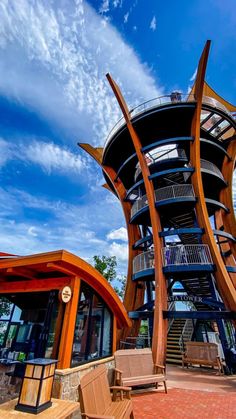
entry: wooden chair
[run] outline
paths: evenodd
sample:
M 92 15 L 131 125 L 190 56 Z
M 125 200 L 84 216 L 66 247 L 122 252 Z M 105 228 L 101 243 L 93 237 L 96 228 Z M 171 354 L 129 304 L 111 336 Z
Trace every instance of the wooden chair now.
M 105 365 L 101 365 L 82 377 L 81 378 L 79 388 L 79 397 L 82 419 L 134 419 L 132 401 L 130 395 L 131 388 L 114 386 L 110 388 L 108 383 L 107 372 Z M 110 389 L 113 393 L 113 397 L 111 394 Z
M 219 356 L 218 355 L 218 347 L 216 343 L 200 342 L 196 342 L 192 341 L 190 342 L 186 342 L 185 345 L 186 350 L 182 355 L 182 367 L 187 366 L 194 364 L 210 366 L 212 367 L 216 366 L 218 368 L 220 375 L 223 371 L 223 366 Z
M 165 374 L 165 367 L 161 365 L 154 364 L 153 361 L 152 351 L 148 348 L 142 349 L 135 349 L 119 350 L 114 353 L 115 363 L 115 385 L 127 385 L 131 387 L 149 384 L 156 384 L 156 388 L 158 387 L 158 383 L 162 382 L 167 393 L 166 379 Z

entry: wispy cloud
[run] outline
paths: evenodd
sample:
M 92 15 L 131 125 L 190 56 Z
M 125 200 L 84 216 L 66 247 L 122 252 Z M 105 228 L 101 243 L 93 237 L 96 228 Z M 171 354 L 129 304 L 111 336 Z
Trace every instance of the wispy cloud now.
M 126 228 L 122 227 L 121 228 L 114 230 L 113 230 L 107 235 L 107 239 L 110 240 L 119 240 L 127 242 L 128 237 L 127 236 L 127 232 Z
M 197 68 L 196 68 L 192 76 L 191 75 L 190 82 L 196 81 L 195 80 L 197 73 Z
M 2 0 L 0 6 L 0 94 L 13 98 L 41 113 L 43 117 L 62 128 L 69 135 L 77 133 L 81 138 L 85 137 L 95 144 L 102 144 L 111 126 L 119 119 L 120 111 L 112 94 L 104 75 L 109 72 L 117 79 L 128 102 L 132 106 L 138 102 L 157 96 L 161 93 L 146 66 L 141 63 L 132 48 L 125 43 L 116 29 L 84 1 L 80 0 L 69 1 L 23 0 L 11 3 L 7 0 Z M 103 1 L 104 10 L 109 6 L 109 2 Z
M 113 4 L 114 8 L 120 7 L 121 8 L 123 4 L 123 0 L 113 0 Z
M 118 251 L 117 258 L 121 260 L 124 273 L 126 269 L 125 263 L 126 259 L 122 253 L 122 247 L 114 243 L 110 244 L 106 237 L 108 234 L 110 225 L 115 230 L 116 221 L 122 223 L 122 211 L 115 206 L 110 205 L 109 210 L 106 207 L 105 200 L 101 199 L 100 204 L 95 208 L 92 202 L 86 206 L 82 205 L 75 205 L 59 200 L 55 200 L 42 196 L 34 196 L 22 190 L 11 188 L 6 189 L 0 188 L 0 193 L 2 198 L 0 202 L 0 221 L 2 226 L 1 230 L 0 249 L 13 253 L 22 255 L 64 248 L 82 257 L 91 262 L 94 254 L 115 255 L 116 247 Z M 38 219 L 36 209 L 44 213 L 44 220 L 43 222 Z M 107 215 L 109 213 L 110 222 L 108 226 L 104 219 L 104 214 L 105 208 Z M 31 216 L 25 219 L 24 213 L 30 209 L 35 211 L 30 211 Z
M 78 173 L 85 167 L 85 160 L 66 149 L 64 149 L 53 143 L 40 142 L 35 141 L 27 147 L 24 151 L 25 156 L 28 160 L 28 161 L 33 163 L 38 164 L 49 174 L 53 171 L 56 171 L 64 173 L 69 173 L 73 172 Z
M 80 155 L 76 155 L 67 148 L 59 146 L 52 142 L 45 143 L 47 142 L 32 139 L 29 143 L 22 142 L 10 143 L 4 139 L 0 139 L 1 152 L 0 163 L 0 167 L 3 167 L 4 165 L 12 160 L 24 161 L 24 165 L 28 163 L 38 165 L 48 174 L 55 173 L 62 173 L 66 175 L 71 175 L 80 173 L 83 168 L 84 170 L 87 164 L 86 159 L 81 157 Z
M 150 24 L 150 29 L 154 31 L 156 30 L 157 25 L 156 21 L 156 17 L 154 15 L 153 17 Z
M 127 23 L 128 21 L 129 16 L 129 12 L 127 12 L 124 16 L 124 23 Z
M 100 14 L 101 13 L 105 13 L 109 12 L 110 8 L 110 0 L 103 0 L 101 5 L 99 9 Z
M 124 244 L 121 244 L 114 242 L 110 245 L 109 250 L 109 256 L 116 255 L 118 261 L 121 262 L 127 262 L 128 258 L 128 246 Z

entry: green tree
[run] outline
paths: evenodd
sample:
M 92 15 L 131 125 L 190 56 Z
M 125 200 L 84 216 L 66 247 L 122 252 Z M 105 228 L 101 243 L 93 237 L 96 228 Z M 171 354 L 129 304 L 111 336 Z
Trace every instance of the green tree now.
M 2 296 L 0 296 L 0 317 L 4 315 L 4 316 L 8 316 L 10 314 L 11 308 L 11 304 L 7 298 Z
M 96 255 L 92 257 L 94 261 L 94 266 L 105 278 L 112 286 L 117 294 L 123 299 L 124 295 L 126 279 L 125 277 L 119 278 L 117 278 L 116 267 L 117 267 L 117 263 L 116 256 L 112 256 L 108 257 L 103 255 L 102 256 Z M 113 284 L 114 279 L 119 284 L 118 286 Z

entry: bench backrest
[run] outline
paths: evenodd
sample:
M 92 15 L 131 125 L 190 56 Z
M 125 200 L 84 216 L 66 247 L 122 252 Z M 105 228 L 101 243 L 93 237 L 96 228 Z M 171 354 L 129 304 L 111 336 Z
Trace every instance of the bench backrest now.
M 107 371 L 105 365 L 101 365 L 85 375 L 80 379 L 79 392 L 79 399 L 82 413 L 88 412 L 96 414 L 104 414 L 105 410 L 110 406 L 111 402 L 111 398 L 108 379 L 107 376 Z
M 124 378 L 138 376 L 142 376 L 149 375 L 153 374 L 154 369 L 153 366 L 153 362 L 152 351 L 148 347 L 143 349 L 135 349 L 119 350 L 114 353 L 115 363 L 116 368 L 123 372 L 122 377 Z
M 185 343 L 186 347 L 186 357 L 188 358 L 212 361 L 216 360 L 216 359 L 218 355 L 218 347 L 216 343 L 200 342 L 187 342 Z

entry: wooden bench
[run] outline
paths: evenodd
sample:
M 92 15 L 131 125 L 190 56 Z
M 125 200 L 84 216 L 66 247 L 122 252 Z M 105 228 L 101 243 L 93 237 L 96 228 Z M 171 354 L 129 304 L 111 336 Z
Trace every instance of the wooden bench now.
M 134 419 L 132 401 L 130 395 L 131 388 L 114 386 L 109 388 L 106 366 L 102 365 L 80 378 L 79 393 L 79 397 L 82 419 L 127 419 L 129 418 Z M 113 397 L 111 395 L 110 389 L 113 393 Z
M 200 342 L 186 342 L 185 345 L 186 349 L 182 356 L 182 367 L 184 368 L 185 365 L 189 366 L 194 364 L 203 365 L 214 367 L 218 367 L 219 373 L 223 373 L 223 366 L 220 359 L 218 355 L 218 346 L 216 343 Z
M 147 348 L 142 349 L 135 349 L 119 350 L 114 353 L 115 365 L 115 385 L 127 385 L 131 387 L 152 384 L 156 384 L 156 388 L 158 387 L 158 383 L 162 382 L 167 393 L 166 381 L 165 372 L 165 367 L 161 365 L 155 365 L 153 362 L 153 358 L 151 349 Z

